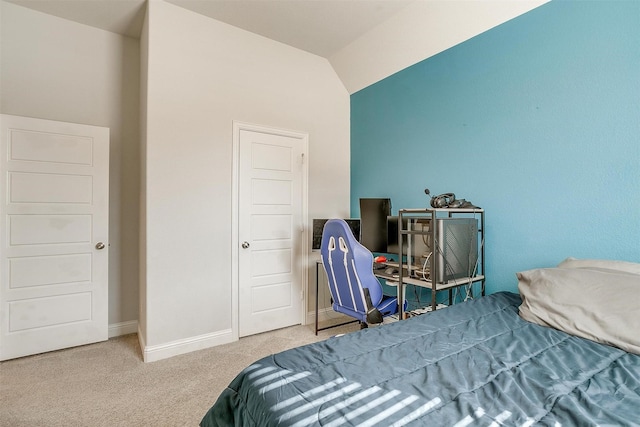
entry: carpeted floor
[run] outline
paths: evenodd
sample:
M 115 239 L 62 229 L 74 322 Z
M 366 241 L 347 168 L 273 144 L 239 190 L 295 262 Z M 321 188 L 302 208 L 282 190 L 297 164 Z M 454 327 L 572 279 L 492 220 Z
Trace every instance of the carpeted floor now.
M 297 346 L 325 339 L 336 334 L 359 330 L 358 323 L 351 324 L 322 331 L 316 337 L 311 326 L 296 326 L 240 339 L 236 342 L 151 363 L 143 363 L 136 333 L 99 343 L 7 361 L 0 363 L 0 427 L 109 426 L 197 426 L 202 417 L 228 383 L 245 367 L 259 358 Z

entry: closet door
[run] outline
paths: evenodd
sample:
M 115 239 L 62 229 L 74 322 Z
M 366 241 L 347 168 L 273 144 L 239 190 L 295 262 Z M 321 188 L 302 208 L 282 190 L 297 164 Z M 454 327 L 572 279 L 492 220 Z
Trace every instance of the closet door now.
M 239 205 L 239 261 L 238 266 L 239 288 L 239 336 L 241 337 L 302 323 L 303 318 L 304 287 L 303 268 L 303 218 L 305 165 L 303 161 L 307 138 L 306 134 L 291 133 L 279 134 L 273 130 L 263 130 L 239 129 L 239 176 L 238 183 Z
M 100 341 L 108 339 L 108 198 L 109 130 L 105 128 L 14 116 L 1 115 L 0 186 L 0 309 L 0 360 L 8 359 Z

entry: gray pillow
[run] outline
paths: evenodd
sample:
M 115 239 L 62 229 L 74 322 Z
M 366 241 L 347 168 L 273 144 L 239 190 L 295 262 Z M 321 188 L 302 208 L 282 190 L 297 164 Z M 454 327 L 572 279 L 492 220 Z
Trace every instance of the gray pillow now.
M 624 272 L 612 271 L 595 267 L 594 269 L 576 268 L 559 268 L 537 269 L 516 273 L 519 281 L 518 286 L 523 302 L 519 308 L 519 315 L 527 321 L 557 329 L 578 336 L 617 347 L 629 352 L 640 354 L 640 275 Z

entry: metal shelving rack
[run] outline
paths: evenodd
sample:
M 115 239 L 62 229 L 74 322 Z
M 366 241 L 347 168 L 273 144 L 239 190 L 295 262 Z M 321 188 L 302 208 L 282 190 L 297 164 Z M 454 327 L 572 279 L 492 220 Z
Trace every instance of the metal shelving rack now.
M 399 247 L 398 260 L 400 267 L 398 271 L 398 283 L 414 285 L 431 289 L 431 310 L 435 311 L 437 307 L 436 298 L 437 291 L 449 290 L 449 304 L 452 304 L 453 288 L 465 285 L 471 285 L 481 281 L 481 295 L 485 296 L 484 235 L 485 225 L 483 209 L 467 209 L 427 208 L 425 209 L 400 209 L 398 215 L 398 237 Z M 474 218 L 479 214 L 480 224 L 478 230 L 479 246 L 478 261 L 472 277 L 465 277 L 442 282 L 437 281 L 438 276 L 436 256 L 430 256 L 430 280 L 423 280 L 404 276 L 403 259 L 406 254 L 409 259 L 411 249 L 410 245 L 405 255 L 403 242 L 405 238 L 410 242 L 409 235 L 430 235 L 432 244 L 432 251 L 436 251 L 438 244 L 435 224 L 437 219 L 445 216 L 449 218 L 459 215 Z M 429 231 L 411 230 L 411 221 L 426 220 L 430 221 Z M 404 301 L 404 286 L 397 286 L 398 301 Z M 403 304 L 399 304 L 399 319 L 405 318 Z M 410 277 L 412 267 L 408 259 L 408 273 Z M 406 219 L 408 224 L 407 229 L 403 228 L 403 219 Z

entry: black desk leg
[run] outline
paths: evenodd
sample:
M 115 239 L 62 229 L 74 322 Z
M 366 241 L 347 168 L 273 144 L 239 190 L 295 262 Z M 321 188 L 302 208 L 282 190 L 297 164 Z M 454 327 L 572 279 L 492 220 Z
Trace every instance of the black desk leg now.
M 319 301 L 318 303 L 319 294 L 318 290 L 319 286 L 318 284 L 319 280 L 319 266 L 317 262 L 316 263 L 316 271 L 315 292 L 315 334 L 317 337 L 318 333 L 318 319 Z

